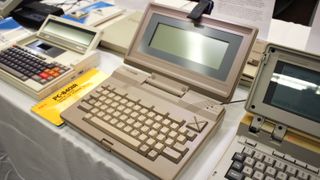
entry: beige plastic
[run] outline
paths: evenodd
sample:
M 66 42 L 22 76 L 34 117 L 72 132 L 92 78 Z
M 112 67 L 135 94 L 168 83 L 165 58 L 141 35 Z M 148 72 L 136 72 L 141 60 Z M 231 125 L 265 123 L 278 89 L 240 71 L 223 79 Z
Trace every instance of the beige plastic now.
M 131 44 L 130 48 L 125 57 L 125 63 L 138 67 L 145 71 L 158 73 L 180 82 L 188 86 L 193 90 L 210 97 L 223 102 L 229 102 L 240 79 L 240 75 L 244 67 L 245 63 L 257 34 L 258 30 L 254 28 L 220 20 L 214 19 L 211 16 L 203 15 L 201 22 L 201 25 L 210 27 L 235 34 L 243 37 L 243 39 L 237 53 L 233 64 L 225 81 L 218 80 L 189 70 L 184 69 L 176 65 L 155 57 L 143 53 L 138 51 L 141 42 L 150 19 L 154 13 L 160 14 L 185 21 L 190 22 L 192 21 L 186 17 L 189 12 L 162 5 L 159 5 L 151 3 L 148 7 L 148 9 L 145 13 L 142 21 Z

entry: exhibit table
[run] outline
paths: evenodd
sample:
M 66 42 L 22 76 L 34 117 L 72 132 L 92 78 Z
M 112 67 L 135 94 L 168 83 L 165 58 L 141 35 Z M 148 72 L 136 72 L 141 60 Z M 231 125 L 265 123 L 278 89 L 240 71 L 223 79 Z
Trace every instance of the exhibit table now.
M 125 160 L 121 159 L 106 151 L 88 138 L 67 126 L 58 128 L 31 112 L 31 107 L 38 102 L 0 79 L 0 152 L 7 155 L 19 174 L 26 180 L 75 180 L 136 179 L 150 179 L 141 171 L 137 170 L 135 166 L 128 164 Z M 238 124 L 245 112 L 243 107 L 245 102 L 242 102 L 225 105 L 227 112 L 223 123 L 216 135 L 212 137 L 204 147 L 195 160 L 189 163 L 185 171 L 181 173 L 181 179 L 206 179 L 212 171 L 212 167 L 216 164 L 236 132 Z M 101 58 L 101 63 L 98 68 L 103 71 L 110 74 L 120 65 L 123 64 L 123 57 L 104 50 L 100 50 Z M 241 100 L 246 98 L 249 89 L 243 87 L 237 87 L 233 100 Z

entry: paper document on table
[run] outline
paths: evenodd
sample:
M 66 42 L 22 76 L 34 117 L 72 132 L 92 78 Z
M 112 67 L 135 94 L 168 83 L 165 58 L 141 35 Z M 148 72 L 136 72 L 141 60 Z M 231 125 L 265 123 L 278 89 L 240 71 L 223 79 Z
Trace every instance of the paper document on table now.
M 57 126 L 60 126 L 64 124 L 64 121 L 60 117 L 60 113 L 98 85 L 103 81 L 109 76 L 103 72 L 96 69 L 92 69 L 72 82 L 65 86 L 48 97 L 33 107 L 32 106 L 32 111 L 37 114 L 41 117 L 47 120 Z
M 275 0 L 219 0 L 214 0 L 215 6 L 213 10 L 211 15 L 219 18 L 226 19 L 254 26 L 259 28 L 258 38 L 260 39 L 267 40 L 270 25 L 274 8 Z

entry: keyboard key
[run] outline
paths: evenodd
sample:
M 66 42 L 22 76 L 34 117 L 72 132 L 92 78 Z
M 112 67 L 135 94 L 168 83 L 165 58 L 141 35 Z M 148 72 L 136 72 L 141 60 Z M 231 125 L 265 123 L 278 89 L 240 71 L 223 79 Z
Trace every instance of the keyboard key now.
M 297 179 L 298 178 L 302 180 L 307 180 L 309 178 L 310 174 L 303 171 L 299 170 L 297 175 Z
M 91 112 L 90 111 L 93 107 L 93 106 L 85 102 L 83 102 L 77 107 L 83 111 L 87 112 Z
M 158 134 L 157 138 L 156 138 L 158 141 L 163 143 L 165 141 L 166 137 L 166 136 L 162 134 Z
M 297 160 L 296 159 L 295 164 L 301 167 L 306 168 L 307 164 L 306 163 L 299 160 Z
M 242 171 L 243 174 L 247 177 L 251 177 L 253 173 L 253 169 L 252 168 L 248 166 L 244 166 L 243 170 Z
M 165 157 L 169 159 L 171 161 L 175 163 L 177 163 L 182 159 L 182 155 L 176 151 L 172 149 L 169 147 L 165 147 L 162 152 L 161 154 Z
M 289 165 L 288 165 L 285 171 L 285 173 L 286 173 L 291 176 L 295 176 L 297 172 L 297 168 L 293 166 Z
M 243 168 L 243 164 L 237 161 L 234 161 L 231 166 L 232 169 L 238 172 L 241 172 Z
M 174 149 L 179 152 L 184 156 L 188 151 L 190 149 L 186 148 L 188 147 L 184 145 L 177 142 L 177 143 L 174 144 L 173 149 Z
M 184 143 L 188 140 L 187 139 L 185 136 L 181 135 L 180 135 L 176 138 L 178 139 L 176 140 L 182 144 L 186 144 Z
M 256 162 L 253 169 L 257 171 L 264 172 L 265 168 L 265 164 L 259 161 L 257 162 Z
M 243 151 L 243 155 L 244 154 L 249 157 L 252 157 L 254 153 L 254 150 L 248 147 L 245 147 Z
M 227 179 L 232 180 L 240 180 L 244 179 L 244 175 L 232 169 L 230 169 L 225 176 Z
M 291 178 L 290 176 L 288 180 L 299 180 L 296 178 L 291 176 Z
M 236 152 L 233 156 L 232 159 L 234 161 L 236 161 L 243 162 L 245 159 L 246 158 L 244 154 Z
M 271 177 L 275 177 L 276 173 L 276 169 L 272 167 L 268 166 L 265 171 L 265 174 Z
M 179 134 L 175 131 L 169 131 L 171 132 L 167 135 L 173 139 L 175 139 L 178 135 Z
M 294 163 L 295 162 L 295 158 L 292 157 L 292 156 L 285 154 L 284 157 L 284 159 L 290 162 Z
M 318 176 L 319 177 L 311 176 L 309 180 L 320 180 L 320 177 Z
M 138 138 L 141 142 L 145 142 L 148 138 L 149 137 L 144 134 L 141 134 Z
M 255 171 L 252 177 L 253 180 L 263 180 L 264 176 L 265 175 L 261 172 L 257 171 Z
M 255 162 L 255 160 L 249 157 L 246 157 L 244 161 L 244 164 L 248 166 L 253 167 L 253 166 Z
M 266 176 L 264 180 L 275 180 L 273 177 L 267 176 Z
M 194 132 L 188 131 L 186 135 L 186 136 L 189 141 L 193 141 L 196 137 L 197 136 Z
M 146 142 L 145 142 L 149 147 L 153 147 L 156 143 L 156 142 L 153 138 L 149 138 L 149 140 L 148 138 Z
M 167 138 L 165 141 L 165 145 L 170 146 L 168 147 L 172 147 L 174 143 L 174 140 L 170 138 Z
M 258 151 L 256 151 L 253 157 L 256 161 L 262 161 L 264 157 L 264 154 Z
M 134 137 L 138 137 L 140 134 L 141 133 L 137 130 L 135 129 L 131 131 L 130 135 Z M 131 126 L 127 126 L 130 127 L 132 130 Z
M 250 139 L 246 139 L 246 142 L 245 143 L 251 146 L 255 147 L 257 143 L 256 141 Z
M 136 151 L 138 151 L 139 147 L 141 144 L 140 142 L 123 132 L 115 128 L 102 120 L 95 117 L 94 117 L 89 120 L 89 122 L 90 122 L 95 126 L 107 134 L 124 144 Z
M 154 150 L 152 150 L 148 153 L 147 158 L 153 161 L 157 158 L 159 154 L 157 154 L 159 153 Z
M 283 172 L 279 171 L 277 174 L 275 179 L 278 180 L 287 180 L 287 176 L 288 178 L 287 174 L 286 174 Z
M 158 153 L 163 152 L 161 151 L 165 148 L 164 144 L 163 144 L 159 142 L 155 144 L 157 145 L 154 146 L 154 151 L 155 149 Z
M 187 135 L 188 131 L 185 127 L 181 127 L 178 131 L 179 133 L 183 135 Z
M 319 171 L 319 169 L 313 166 L 308 164 L 307 167 L 307 169 L 317 174 Z
M 146 156 L 149 151 L 151 150 L 150 147 L 144 144 L 139 148 L 138 152 L 144 156 Z
M 279 161 L 277 160 L 274 166 L 274 168 L 280 171 L 284 171 L 284 169 L 286 165 L 281 161 Z
M 283 158 L 284 156 L 284 154 L 278 151 L 273 151 L 273 155 L 278 156 L 276 157 Z
M 275 159 L 269 156 L 266 156 L 263 162 L 267 164 L 269 166 L 273 166 L 273 165 L 275 161 Z

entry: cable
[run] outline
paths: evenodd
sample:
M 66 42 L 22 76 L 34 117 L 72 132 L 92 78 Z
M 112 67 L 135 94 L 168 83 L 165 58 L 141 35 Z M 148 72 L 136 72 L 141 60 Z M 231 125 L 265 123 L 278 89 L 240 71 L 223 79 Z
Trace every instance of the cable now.
M 243 100 L 238 100 L 232 101 L 228 103 L 221 103 L 221 105 L 226 105 L 236 103 L 238 103 L 244 102 L 248 99 L 241 99 Z

